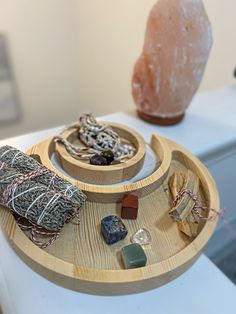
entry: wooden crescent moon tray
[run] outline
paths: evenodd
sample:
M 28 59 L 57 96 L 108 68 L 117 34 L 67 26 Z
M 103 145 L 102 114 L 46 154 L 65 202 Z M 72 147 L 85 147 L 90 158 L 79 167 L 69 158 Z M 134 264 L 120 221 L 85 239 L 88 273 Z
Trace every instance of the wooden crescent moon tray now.
M 179 231 L 177 224 L 172 221 L 168 213 L 172 205 L 172 201 L 168 185 L 169 178 L 174 173 L 186 173 L 189 169 L 200 179 L 199 192 L 202 204 L 210 208 L 219 209 L 219 195 L 213 179 L 204 165 L 194 156 L 176 143 L 154 134 L 151 140 L 151 147 L 161 161 L 160 165 L 152 174 L 137 182 L 118 186 L 94 186 L 72 180 L 69 176 L 63 175 L 50 163 L 50 155 L 53 151 L 52 137 L 31 148 L 27 153 L 32 154 L 38 154 L 44 164 L 56 172 L 79 186 L 87 194 L 89 199 L 80 211 L 81 224 L 78 226 L 72 223 L 66 224 L 58 240 L 45 250 L 40 249 L 30 241 L 17 225 L 10 211 L 4 207 L 0 212 L 0 222 L 12 246 L 25 262 L 34 270 L 46 278 L 66 288 L 82 292 L 99 295 L 111 295 L 128 294 L 156 288 L 173 280 L 187 270 L 197 259 L 213 233 L 217 223 L 217 219 L 211 222 L 203 222 L 199 227 L 197 238 L 191 240 Z M 119 201 L 124 194 L 133 192 L 139 195 L 139 212 L 137 220 L 123 220 L 129 232 L 127 238 L 111 246 L 107 246 L 100 233 L 100 222 L 103 217 L 112 214 L 120 215 L 120 206 Z M 124 269 L 121 260 L 120 251 L 123 246 L 130 244 L 130 238 L 139 228 L 146 228 L 151 232 L 152 243 L 144 248 L 148 261 L 146 267 L 128 270 Z M 206 211 L 205 216 L 209 217 L 210 213 Z

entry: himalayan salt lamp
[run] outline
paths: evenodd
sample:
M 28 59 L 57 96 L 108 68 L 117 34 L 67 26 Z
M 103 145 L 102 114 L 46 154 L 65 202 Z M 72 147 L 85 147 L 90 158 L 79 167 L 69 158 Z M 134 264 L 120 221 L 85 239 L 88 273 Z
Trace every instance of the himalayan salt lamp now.
M 212 34 L 211 25 L 207 16 L 202 0 L 158 0 L 152 9 L 148 20 L 144 46 L 142 54 L 135 65 L 132 84 L 132 91 L 135 102 L 137 106 L 139 116 L 149 122 L 158 124 L 167 125 L 174 124 L 180 122 L 184 116 L 185 111 L 189 105 L 197 90 L 201 82 L 208 59 L 212 44 Z

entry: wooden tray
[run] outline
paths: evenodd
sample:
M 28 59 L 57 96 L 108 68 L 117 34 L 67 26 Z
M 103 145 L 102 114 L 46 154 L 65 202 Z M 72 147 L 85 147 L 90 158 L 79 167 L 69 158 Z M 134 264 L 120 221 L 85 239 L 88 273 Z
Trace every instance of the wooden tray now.
M 148 182 L 138 183 L 137 190 L 145 196 L 141 197 L 138 219 L 133 221 L 124 220 L 129 232 L 126 239 L 111 246 L 106 244 L 100 234 L 100 220 L 108 214 L 120 214 L 120 205 L 115 202 L 107 204 L 88 202 L 81 211 L 81 225 L 77 226 L 71 223 L 65 226 L 59 239 L 50 247 L 43 251 L 33 244 L 19 228 L 10 212 L 5 208 L 0 209 L 0 222 L 12 246 L 27 264 L 33 269 L 46 278 L 64 287 L 82 292 L 99 295 L 113 295 L 134 293 L 158 287 L 173 280 L 189 268 L 197 259 L 210 238 L 216 226 L 217 221 L 203 223 L 199 230 L 199 234 L 194 240 L 190 240 L 179 231 L 177 225 L 169 217 L 168 212 L 171 207 L 171 197 L 168 188 L 168 178 L 175 172 L 186 172 L 188 168 L 200 178 L 200 195 L 202 203 L 209 207 L 219 209 L 219 198 L 216 186 L 213 179 L 203 164 L 190 153 L 175 143 L 155 135 L 152 140 L 157 151 L 163 158 L 161 166 L 148 180 L 151 187 L 147 194 L 145 190 L 148 186 Z M 121 262 L 120 253 L 121 248 L 129 243 L 130 236 L 139 229 L 144 227 L 150 231 L 152 238 L 152 244 L 146 247 L 145 251 L 148 258 L 148 262 L 146 267 L 129 270 L 124 270 Z M 161 149 L 160 142 L 164 145 L 165 151 Z M 128 190 L 132 190 L 134 183 Z M 206 213 L 207 217 L 211 213 Z
M 127 127 L 120 124 L 114 123 L 109 122 L 109 126 L 118 134 L 121 139 L 128 140 L 136 148 L 136 152 L 134 156 L 126 162 L 115 165 L 105 166 L 97 166 L 89 164 L 87 161 L 78 160 L 70 156 L 64 146 L 58 143 L 55 145 L 54 149 L 57 153 L 58 160 L 64 170 L 70 175 L 79 180 L 83 182 L 95 184 L 112 184 L 117 183 L 128 180 L 133 177 L 139 172 L 142 167 L 144 161 L 146 150 L 146 145 L 143 137 L 133 130 Z M 72 143 L 78 143 L 77 130 L 74 129 L 63 132 L 63 137 L 67 139 Z M 43 143 L 42 150 L 51 145 L 46 146 Z M 38 154 L 42 155 L 42 151 Z

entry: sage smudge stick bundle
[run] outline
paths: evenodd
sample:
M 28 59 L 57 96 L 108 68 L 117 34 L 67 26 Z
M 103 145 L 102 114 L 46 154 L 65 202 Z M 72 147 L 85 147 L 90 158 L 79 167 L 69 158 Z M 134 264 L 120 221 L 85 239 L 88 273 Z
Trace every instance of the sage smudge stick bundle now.
M 12 209 L 12 211 L 34 223 L 51 231 L 60 231 L 66 221 L 67 222 L 78 210 L 78 206 L 70 200 L 60 193 L 57 193 L 51 190 L 48 190 L 46 186 L 36 182 L 28 177 L 24 176 L 15 169 L 9 167 L 4 163 L 0 163 L 0 194 L 2 197 L 2 204 Z
M 16 219 L 18 224 L 23 231 L 29 232 L 29 238 L 37 245 L 42 248 L 45 248 L 56 240 L 65 223 L 71 221 L 74 217 L 78 217 L 80 207 L 84 204 L 86 197 L 80 189 L 76 186 L 59 177 L 53 172 L 39 163 L 34 159 L 15 148 L 8 146 L 0 147 L 0 203 L 11 209 L 13 214 Z M 46 238 L 50 239 L 46 242 L 42 242 L 39 238 Z
M 85 203 L 86 197 L 79 188 L 75 185 L 65 180 L 57 175 L 52 171 L 48 169 L 48 171 L 39 176 L 36 176 L 34 179 L 35 182 L 45 185 L 46 187 L 64 195 L 73 202 L 77 203 L 78 207 L 80 207 Z M 10 167 L 16 168 L 19 172 L 23 174 L 27 174 L 43 166 L 38 162 L 38 161 L 17 149 L 13 147 L 9 146 L 0 147 L 0 161 L 6 163 Z

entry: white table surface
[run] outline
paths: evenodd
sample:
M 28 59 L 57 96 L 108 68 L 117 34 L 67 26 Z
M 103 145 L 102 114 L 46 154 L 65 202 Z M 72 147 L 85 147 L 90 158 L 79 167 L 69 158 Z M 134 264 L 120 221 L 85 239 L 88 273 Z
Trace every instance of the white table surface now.
M 62 314 L 87 313 L 91 314 L 96 313 L 128 313 L 132 312 L 141 313 L 180 314 L 207 314 L 236 313 L 234 298 L 236 294 L 235 286 L 203 254 L 194 266 L 179 278 L 165 286 L 151 291 L 135 295 L 111 297 L 92 296 L 78 293 L 60 287 L 43 278 L 26 266 L 11 248 L 1 230 L 0 232 L 0 303 L 5 314 L 43 314 L 52 313 Z M 113 114 L 105 117 L 105 120 L 123 123 L 139 131 L 149 143 L 151 133 L 157 132 L 179 143 L 203 159 L 210 155 L 215 151 L 236 143 L 236 87 L 230 87 L 218 91 L 200 94 L 195 98 L 184 121 L 178 125 L 170 127 L 159 127 L 148 124 L 138 119 L 134 112 Z M 46 137 L 56 134 L 62 128 L 56 128 L 34 133 L 6 140 L 0 141 L 0 145 L 8 144 L 24 150 Z

